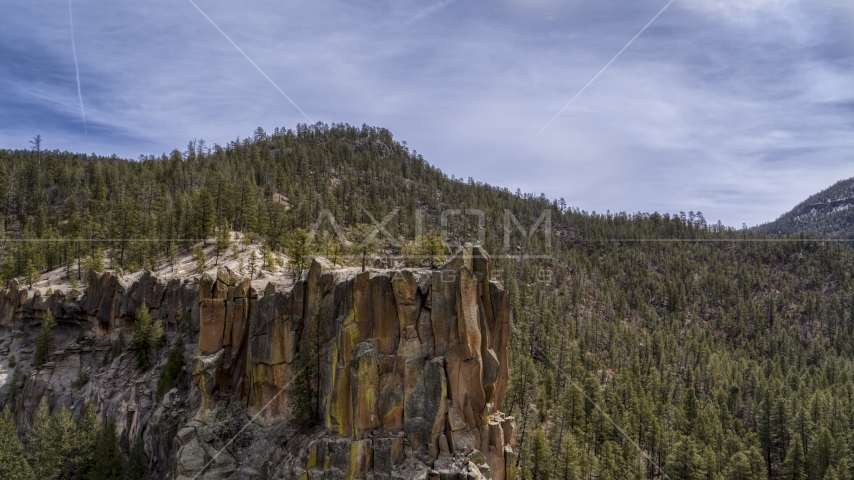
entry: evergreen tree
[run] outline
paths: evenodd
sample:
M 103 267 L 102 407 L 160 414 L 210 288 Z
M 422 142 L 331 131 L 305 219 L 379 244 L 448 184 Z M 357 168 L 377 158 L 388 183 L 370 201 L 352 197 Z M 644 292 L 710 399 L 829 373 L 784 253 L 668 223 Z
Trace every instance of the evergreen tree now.
M 196 268 L 196 273 L 203 274 L 208 261 L 207 256 L 203 249 L 200 247 L 194 247 L 192 251 L 192 256 L 194 260 Z
M 670 477 L 685 480 L 703 480 L 706 476 L 706 468 L 694 440 L 690 437 L 682 437 L 674 443 L 672 451 L 668 456 L 665 470 Z
M 531 471 L 533 478 L 549 480 L 552 465 L 548 457 L 548 453 L 546 444 L 545 435 L 542 428 L 538 428 L 534 436 L 531 448 Z
M 125 480 L 144 480 L 147 476 L 147 465 L 142 443 L 140 440 L 134 443 L 128 456 L 127 463 L 127 467 L 125 476 Z
M 302 229 L 295 229 L 288 237 L 285 243 L 289 257 L 288 262 L 288 269 L 291 275 L 295 278 L 299 278 L 304 270 L 308 268 L 310 260 L 310 252 L 306 246 L 307 232 Z M 252 259 L 250 256 L 250 271 L 252 268 Z
M 32 469 L 25 459 L 25 453 L 24 448 L 18 436 L 17 428 L 14 422 L 12 414 L 7 405 L 0 413 L 0 478 L 7 480 L 31 480 L 35 478 Z
M 35 340 L 35 348 L 34 361 L 35 365 L 42 365 L 49 360 L 49 356 L 54 347 L 54 340 L 56 323 L 50 309 L 45 309 L 41 323 L 39 328 L 39 332 Z
M 56 443 L 51 437 L 52 433 L 50 412 L 46 396 L 42 396 L 33 418 L 32 424 L 27 434 L 28 443 L 26 453 L 37 479 L 49 478 L 60 473 L 61 459 L 61 453 L 51 449 Z
M 20 365 L 15 365 L 12 377 L 8 383 L 7 390 L 3 400 L 3 404 L 6 408 L 15 409 L 18 396 L 20 389 L 19 385 L 22 380 L 22 373 Z
M 217 233 L 216 242 L 214 248 L 215 258 L 216 256 L 215 265 L 218 265 L 219 256 L 226 254 L 231 245 L 231 235 L 228 226 L 225 222 L 222 222 Z
M 39 282 L 41 277 L 38 269 L 32 259 L 28 259 L 26 265 L 25 273 L 26 277 L 26 282 L 29 287 L 32 288 L 33 284 Z
M 790 444 L 788 450 L 783 467 L 783 478 L 786 480 L 806 480 L 807 478 L 806 468 L 803 449 L 800 438 L 796 436 Z
M 102 428 L 95 411 L 95 405 L 90 401 L 85 404 L 77 423 L 77 425 L 72 446 L 72 456 L 73 460 L 72 467 L 68 471 L 68 477 L 84 478 L 94 461 L 95 450 L 95 446 Z
M 114 424 L 110 423 L 98 436 L 93 449 L 93 460 L 89 468 L 86 476 L 87 480 L 124 480 L 125 466 L 125 461 L 120 448 Z
M 202 240 L 205 246 L 207 246 L 207 239 L 213 234 L 215 225 L 214 218 L 215 213 L 214 208 L 213 198 L 207 189 L 202 188 L 196 196 L 193 212 L 194 216 L 195 237 Z
M 152 353 L 161 343 L 164 335 L 162 324 L 160 321 L 152 321 L 147 305 L 143 302 L 138 308 L 135 315 L 134 328 L 134 336 L 131 342 L 130 351 L 133 352 L 137 362 L 137 368 L 144 369 L 150 365 L 150 357 Z

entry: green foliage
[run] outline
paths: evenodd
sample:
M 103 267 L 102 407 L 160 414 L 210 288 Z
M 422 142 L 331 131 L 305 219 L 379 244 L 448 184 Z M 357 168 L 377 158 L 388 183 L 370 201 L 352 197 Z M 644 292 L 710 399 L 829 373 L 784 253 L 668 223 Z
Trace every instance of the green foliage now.
M 144 480 L 147 476 L 147 470 L 146 459 L 141 441 L 134 442 L 134 444 L 129 453 L 127 460 L 127 468 L 125 474 L 124 480 Z
M 216 241 L 214 247 L 214 253 L 216 257 L 215 265 L 218 264 L 219 257 L 227 252 L 231 245 L 231 237 L 230 230 L 227 224 L 224 221 L 220 226 L 217 232 Z
M 96 247 L 92 249 L 90 256 L 87 257 L 84 263 L 85 278 L 91 280 L 96 275 L 104 271 L 104 251 L 100 248 Z
M 114 424 L 109 423 L 105 429 L 98 435 L 93 448 L 92 462 L 87 469 L 86 480 L 125 480 L 125 459 L 120 447 Z
M 150 358 L 152 354 L 162 343 L 164 336 L 163 326 L 160 321 L 152 321 L 148 306 L 143 302 L 138 308 L 135 315 L 134 330 L 134 336 L 131 342 L 130 351 L 134 353 L 135 358 L 137 362 L 137 367 L 141 370 L 147 368 L 150 364 Z
M 530 474 L 532 478 L 549 480 L 553 465 L 549 458 L 545 436 L 543 429 L 539 428 L 536 432 L 533 440 L 531 456 Z
M 444 260 L 445 256 L 445 248 L 439 236 L 434 234 L 432 235 L 426 235 L 422 241 L 420 250 L 418 253 L 431 268 L 434 268 Z
M 265 244 L 262 247 L 262 252 L 261 257 L 262 263 L 261 268 L 271 272 L 275 270 L 276 266 L 275 258 L 273 255 L 269 245 Z
M 77 478 L 85 478 L 86 471 L 90 468 L 94 461 L 95 447 L 102 428 L 100 422 L 97 417 L 94 404 L 90 401 L 85 404 L 77 423 L 75 438 L 73 444 L 72 455 L 73 461 L 71 465 L 70 473 Z
M 26 459 L 24 447 L 19 438 L 17 428 L 10 410 L 7 405 L 0 413 L 0 478 L 7 480 L 31 480 L 35 478 L 33 471 Z
M 25 474 L 16 478 L 59 479 L 136 480 L 146 478 L 147 471 L 145 458 L 140 442 L 136 442 L 135 447 L 127 457 L 122 453 L 113 424 L 102 430 L 93 405 L 90 401 L 85 404 L 78 421 L 74 422 L 69 411 L 63 405 L 52 416 L 48 410 L 47 399 L 43 397 L 35 414 L 32 425 L 27 434 L 27 450 L 16 458 L 29 460 L 29 464 L 23 462 L 23 466 L 10 461 L 0 463 L 0 473 L 6 478 L 3 468 L 7 465 L 11 468 L 21 469 Z M 7 440 L 7 412 L 0 419 L 0 444 Z M 9 425 L 14 429 L 10 414 L 8 414 Z M 0 458 L 8 450 L 0 448 Z M 26 470 L 31 468 L 30 473 L 26 476 Z M 15 450 L 14 443 L 9 449 Z
M 707 478 L 806 478 L 816 480 L 833 475 L 854 480 L 854 442 L 848 429 L 854 422 L 854 257 L 848 247 L 798 236 L 771 242 L 760 234 L 707 224 L 701 213 L 671 214 L 587 213 L 537 195 L 449 177 L 381 129 L 343 125 L 302 125 L 207 149 L 193 141 L 187 151 L 137 161 L 40 151 L 40 159 L 57 167 L 46 176 L 30 151 L 0 151 L 0 204 L 5 214 L 5 235 L 16 240 L 0 245 L 0 271 L 5 279 L 25 277 L 28 263 L 42 271 L 87 260 L 96 251 L 124 252 L 126 264 L 140 265 L 213 236 L 213 226 L 224 222 L 244 235 L 242 245 L 264 244 L 275 254 L 287 252 L 289 272 L 297 277 L 307 268 L 311 253 L 303 244 L 322 211 L 330 213 L 349 240 L 378 257 L 402 253 L 382 234 L 369 239 L 374 220 L 400 209 L 385 227 L 393 238 L 411 241 L 419 231 L 436 232 L 442 210 L 480 208 L 486 213 L 485 249 L 495 256 L 532 256 L 495 260 L 493 273 L 505 285 L 510 306 L 510 383 L 501 409 L 517 417 L 520 472 L 529 472 L 546 451 L 555 478 L 616 478 L 664 478 L 648 457 L 675 480 L 675 473 Z M 301 346 L 297 361 L 309 371 L 290 398 L 303 406 L 307 424 L 317 402 L 311 341 Z M 451 215 L 443 233 L 450 242 L 472 241 L 480 228 L 475 215 Z M 545 209 L 552 209 L 552 236 L 520 234 L 512 223 L 505 248 L 506 209 L 527 229 L 535 223 Z M 321 253 L 337 256 L 337 238 L 326 215 L 315 238 Z M 415 254 L 442 255 L 431 233 Z M 362 251 L 342 251 L 341 264 L 359 265 Z M 253 278 L 264 259 L 247 255 Z M 140 199 L 143 214 L 127 210 L 128 199 Z M 159 238 L 188 240 L 172 242 L 140 241 Z
M 200 274 L 204 273 L 205 268 L 208 261 L 207 255 L 201 247 L 194 247 L 192 251 L 192 256 L 195 263 L 196 269 L 196 273 Z
M 157 398 L 160 399 L 165 393 L 181 383 L 184 379 L 184 372 L 183 368 L 185 364 L 184 349 L 184 343 L 179 339 L 179 343 L 173 346 L 169 354 L 167 362 L 160 374 L 157 385 Z
M 309 234 L 303 229 L 299 228 L 292 231 L 287 238 L 285 243 L 289 259 L 287 265 L 288 271 L 293 277 L 298 278 L 303 274 L 301 273 L 309 267 L 310 257 L 310 253 L 308 248 L 305 244 Z
M 46 396 L 41 398 L 33 419 L 31 427 L 27 433 L 28 444 L 27 453 L 28 458 L 33 468 L 36 478 L 50 478 L 60 474 L 64 458 L 68 453 L 70 447 L 68 438 L 67 409 L 60 420 L 55 422 L 51 417 Z
M 808 478 L 806 472 L 806 465 L 803 448 L 800 438 L 796 436 L 790 444 L 788 450 L 783 467 L 783 478 L 786 480 L 805 480 Z
M 49 356 L 54 347 L 54 340 L 56 323 L 50 309 L 45 309 L 38 333 L 35 340 L 35 348 L 34 361 L 35 365 L 42 365 L 49 360 Z
M 72 388 L 77 389 L 77 390 L 81 389 L 88 383 L 90 378 L 88 373 L 85 372 L 81 369 L 79 369 L 76 379 L 72 383 Z
M 32 284 L 39 282 L 41 278 L 39 271 L 31 259 L 28 259 L 26 264 L 25 275 L 26 282 L 30 288 L 34 285 Z

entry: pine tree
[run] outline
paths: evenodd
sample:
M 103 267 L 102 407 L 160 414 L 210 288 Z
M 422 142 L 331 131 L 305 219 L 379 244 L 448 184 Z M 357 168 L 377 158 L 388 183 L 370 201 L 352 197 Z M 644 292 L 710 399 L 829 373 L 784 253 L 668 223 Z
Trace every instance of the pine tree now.
M 288 237 L 285 242 L 289 258 L 287 267 L 291 275 L 296 278 L 300 277 L 305 269 L 308 268 L 308 264 L 310 260 L 310 252 L 306 246 L 307 232 L 302 229 L 295 229 Z
M 196 265 L 196 273 L 203 274 L 208 261 L 207 256 L 204 251 L 201 247 L 194 247 L 192 251 L 192 256 Z
M 31 480 L 35 478 L 32 469 L 25 459 L 25 453 L 23 445 L 20 440 L 16 426 L 11 412 L 7 406 L 0 413 L 0 479 L 9 480 Z
M 276 267 L 275 263 L 275 259 L 269 246 L 265 243 L 262 247 L 262 253 L 261 257 L 262 261 L 262 269 L 272 272 Z
M 7 389 L 3 400 L 3 404 L 6 408 L 15 409 L 18 396 L 20 390 L 19 383 L 21 383 L 22 373 L 20 365 L 15 364 L 13 374 L 8 384 Z M 10 360 L 10 367 L 12 363 Z
M 836 463 L 836 442 L 828 428 L 823 428 L 819 434 L 813 446 L 809 451 L 809 470 L 814 473 L 817 478 L 823 478 L 826 471 L 830 466 Z
M 44 364 L 49 360 L 49 356 L 54 347 L 54 329 L 56 325 L 53 315 L 50 309 L 45 309 L 41 323 L 39 328 L 39 332 L 35 340 L 36 347 L 34 357 L 34 363 L 39 366 Z
M 59 468 L 61 461 L 59 453 L 51 449 L 54 442 L 51 441 L 51 418 L 46 396 L 42 396 L 33 418 L 32 424 L 27 434 L 28 443 L 26 453 L 37 479 L 48 478 L 59 473 Z
M 124 480 L 125 466 L 125 462 L 119 444 L 114 424 L 109 423 L 105 429 L 100 433 L 95 443 L 93 450 L 93 460 L 89 468 L 86 476 L 87 480 Z
M 207 246 L 207 239 L 213 234 L 215 222 L 214 221 L 214 206 L 213 199 L 207 188 L 202 188 L 196 197 L 193 213 L 195 217 L 194 224 L 196 238 L 203 240 L 204 245 Z
M 216 257 L 215 265 L 218 265 L 219 257 L 227 252 L 231 245 L 231 240 L 230 231 L 226 223 L 222 222 L 218 231 L 214 248 L 214 252 Z
M 706 474 L 706 468 L 694 440 L 690 437 L 684 436 L 673 444 L 673 448 L 667 459 L 666 471 L 671 478 L 676 478 L 684 480 L 701 480 L 705 478 Z
M 548 458 L 548 452 L 546 444 L 545 435 L 541 426 L 535 433 L 531 448 L 531 471 L 533 478 L 549 480 L 552 465 Z
M 52 415 L 49 422 L 48 447 L 48 453 L 41 457 L 48 462 L 44 467 L 43 473 L 56 471 L 63 477 L 70 476 L 78 467 L 79 459 L 76 455 L 76 443 L 77 427 L 69 411 L 65 406 L 61 406 L 59 410 Z M 43 476 L 52 477 L 53 473 Z
M 26 282 L 31 289 L 33 284 L 39 282 L 41 277 L 38 269 L 35 265 L 32 259 L 27 259 L 26 267 L 25 272 L 26 278 Z
M 840 480 L 840 478 L 838 474 L 837 475 L 837 470 L 832 466 L 830 466 L 826 471 L 823 477 L 821 478 L 824 480 Z
M 137 363 L 137 367 L 141 370 L 148 367 L 150 363 L 150 357 L 155 348 L 157 348 L 163 339 L 163 329 L 161 321 L 152 321 L 148 306 L 143 302 L 138 308 L 135 315 L 134 328 L 134 336 L 131 343 L 130 350 L 134 353 Z
M 80 478 L 85 477 L 94 461 L 95 447 L 100 433 L 102 429 L 100 422 L 97 417 L 94 404 L 90 401 L 85 404 L 80 417 L 77 422 L 77 425 L 72 446 L 73 467 L 70 472 Z
M 257 269 L 257 258 L 256 251 L 252 250 L 250 253 L 248 265 L 249 269 L 250 276 L 250 280 L 255 278 L 255 274 Z
M 143 448 L 142 442 L 138 440 L 134 444 L 128 456 L 125 480 L 144 480 L 147 475 L 147 469 L 146 460 Z
M 805 462 L 803 448 L 799 437 L 795 436 L 789 446 L 783 467 L 783 478 L 786 480 L 805 480 L 807 479 Z
M 436 268 L 437 265 L 443 261 L 445 249 L 439 236 L 435 235 L 426 235 L 422 241 L 419 254 L 428 263 L 431 268 Z
M 555 477 L 562 480 L 572 480 L 577 479 L 580 474 L 578 456 L 578 447 L 573 435 L 567 435 L 562 448 L 561 460 L 556 465 L 556 473 Z

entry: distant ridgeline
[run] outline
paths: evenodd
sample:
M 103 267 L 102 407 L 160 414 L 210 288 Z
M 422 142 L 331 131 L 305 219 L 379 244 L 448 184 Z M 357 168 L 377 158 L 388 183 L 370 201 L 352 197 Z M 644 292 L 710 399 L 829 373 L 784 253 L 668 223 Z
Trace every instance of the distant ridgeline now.
M 854 177 L 846 180 L 841 180 L 825 190 L 811 196 L 774 221 L 757 226 L 752 229 L 756 232 L 775 236 L 796 235 L 803 233 L 814 238 L 840 240 L 849 245 L 854 245 L 854 187 Z

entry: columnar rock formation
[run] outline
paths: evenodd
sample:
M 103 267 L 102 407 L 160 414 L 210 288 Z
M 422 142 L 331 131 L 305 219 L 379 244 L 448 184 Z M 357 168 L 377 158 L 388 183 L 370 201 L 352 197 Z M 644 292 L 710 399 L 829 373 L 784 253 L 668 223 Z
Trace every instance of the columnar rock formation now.
M 15 353 L 23 366 L 31 365 L 33 338 L 46 308 L 52 311 L 58 322 L 58 349 L 46 365 L 29 371 L 18 404 L 19 425 L 28 424 L 41 396 L 47 396 L 53 408 L 63 404 L 78 412 L 85 401 L 94 401 L 103 421 L 115 422 L 125 445 L 142 440 L 156 472 L 163 476 L 210 478 L 515 478 L 515 422 L 499 412 L 507 385 L 508 303 L 503 286 L 491 279 L 490 262 L 482 248 L 467 246 L 439 269 L 367 270 L 337 268 L 323 258 L 316 258 L 306 275 L 287 290 L 270 285 L 259 295 L 250 282 L 223 268 L 196 281 L 162 281 L 147 273 L 130 285 L 108 272 L 94 277 L 85 291 L 56 292 L 45 298 L 14 283 L 0 293 L 0 356 Z M 196 389 L 181 394 L 176 390 L 156 399 L 157 374 L 165 362 L 165 351 L 150 371 L 138 372 L 130 355 L 108 356 L 120 333 L 128 339 L 132 337 L 134 311 L 144 303 L 175 340 L 184 331 L 189 355 L 195 355 L 189 368 Z M 237 406 L 254 420 L 252 447 L 240 453 L 209 420 L 223 413 L 225 405 Z M 287 427 L 300 402 L 314 402 L 320 427 L 299 430 Z M 69 386 L 80 369 L 91 373 L 91 380 L 79 392 Z
M 223 396 L 246 402 L 250 414 L 268 424 L 291 416 L 294 385 L 299 376 L 313 371 L 320 418 L 329 435 L 310 444 L 306 457 L 288 464 L 294 473 L 334 468 L 350 478 L 368 475 L 391 475 L 393 466 L 407 460 L 412 470 L 459 471 L 461 454 L 481 462 L 476 470 L 497 479 L 506 479 L 514 461 L 514 422 L 499 413 L 507 383 L 508 303 L 503 286 L 492 280 L 488 255 L 479 247 L 468 246 L 439 269 L 370 270 L 338 269 L 324 259 L 315 259 L 305 278 L 286 291 L 269 291 L 258 299 L 246 282 L 239 283 L 224 269 L 214 278 L 208 275 L 201 280 L 199 350 L 195 378 L 208 406 Z

